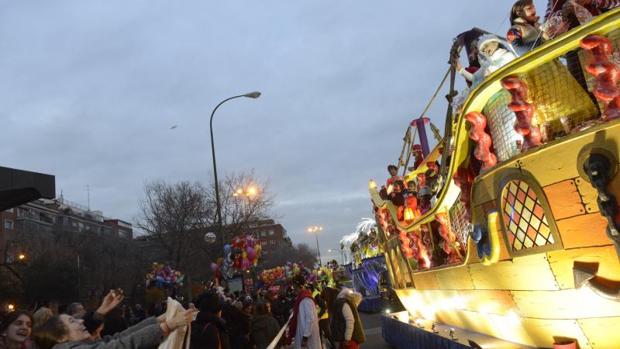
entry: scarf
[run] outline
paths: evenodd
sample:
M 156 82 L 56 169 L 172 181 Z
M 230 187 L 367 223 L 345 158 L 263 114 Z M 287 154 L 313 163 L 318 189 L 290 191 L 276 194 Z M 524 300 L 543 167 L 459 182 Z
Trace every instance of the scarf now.
M 300 303 L 306 298 L 309 298 L 313 300 L 312 295 L 309 290 L 304 290 L 299 291 L 300 292 L 296 299 L 293 313 L 293 317 L 292 317 L 289 325 L 289 329 L 287 339 L 288 344 L 292 343 L 292 339 L 296 337 L 297 323 Z

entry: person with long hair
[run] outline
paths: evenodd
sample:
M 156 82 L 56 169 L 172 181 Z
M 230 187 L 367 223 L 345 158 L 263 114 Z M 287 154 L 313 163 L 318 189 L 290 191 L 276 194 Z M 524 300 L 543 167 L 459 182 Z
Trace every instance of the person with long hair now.
M 6 315 L 0 322 L 0 349 L 26 349 L 30 347 L 30 337 L 32 330 L 33 317 L 29 312 L 21 310 L 16 310 Z
M 163 315 L 157 318 L 150 317 L 120 333 L 105 337 L 98 341 L 91 341 L 91 335 L 84 325 L 84 321 L 65 314 L 54 316 L 40 326 L 34 329 L 33 339 L 40 349 L 148 349 L 156 347 L 172 332 L 176 329 L 191 324 L 195 309 L 189 309 L 167 321 Z M 123 299 L 122 293 L 110 291 L 97 311 L 105 314 L 118 305 Z

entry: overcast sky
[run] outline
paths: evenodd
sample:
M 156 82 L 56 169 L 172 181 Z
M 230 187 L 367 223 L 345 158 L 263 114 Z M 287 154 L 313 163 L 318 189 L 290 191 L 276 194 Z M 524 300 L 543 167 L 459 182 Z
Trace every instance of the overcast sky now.
M 396 162 L 408 122 L 419 115 L 444 73 L 453 36 L 474 26 L 504 35 L 508 27 L 508 14 L 512 1 L 491 0 L 403 1 L 203 1 L 114 0 L 34 1 L 3 1 L 0 13 L 0 165 L 56 175 L 57 194 L 85 206 L 90 185 L 91 208 L 103 211 L 106 216 L 135 221 L 145 182 L 161 179 L 171 182 L 185 180 L 206 182 L 212 179 L 208 117 L 215 104 L 230 96 L 258 90 L 264 94 L 257 100 L 237 99 L 220 107 L 214 121 L 219 175 L 232 171 L 254 169 L 258 177 L 269 180 L 277 201 L 274 211 L 295 243 L 307 242 L 314 246 L 314 238 L 304 231 L 308 225 L 324 225 L 320 238 L 323 255 L 336 248 L 341 236 L 351 232 L 362 217 L 372 216 L 367 187 L 368 179 L 385 180 L 387 164 Z M 428 115 L 441 130 L 447 104 L 441 97 Z M 538 0 L 540 14 L 547 2 Z

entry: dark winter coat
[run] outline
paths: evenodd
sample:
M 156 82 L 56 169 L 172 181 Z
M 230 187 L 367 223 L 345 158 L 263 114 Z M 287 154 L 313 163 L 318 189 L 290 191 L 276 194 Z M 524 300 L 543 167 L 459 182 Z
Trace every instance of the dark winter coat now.
M 251 338 L 252 342 L 256 347 L 256 349 L 263 349 L 267 348 L 272 341 L 277 335 L 280 329 L 278 321 L 270 314 L 264 315 L 258 315 L 253 318 L 251 324 Z
M 226 322 L 230 338 L 231 347 L 235 349 L 243 349 L 250 348 L 249 339 L 250 335 L 251 317 L 235 307 L 231 305 L 228 305 L 223 308 L 223 317 Z
M 226 328 L 224 320 L 210 313 L 200 312 L 194 322 L 192 322 L 191 335 L 191 341 L 190 343 L 191 349 L 231 349 L 230 341 L 228 332 Z

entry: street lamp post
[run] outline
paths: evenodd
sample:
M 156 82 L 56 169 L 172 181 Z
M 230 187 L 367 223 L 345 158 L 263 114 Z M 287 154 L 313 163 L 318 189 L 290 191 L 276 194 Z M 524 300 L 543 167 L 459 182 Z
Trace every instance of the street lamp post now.
M 318 233 L 323 230 L 323 227 L 321 226 L 312 226 L 307 229 L 307 230 L 309 233 L 313 233 L 315 234 L 317 249 L 317 253 L 319 262 L 319 266 L 322 267 L 322 263 L 321 259 L 319 243 L 318 237 Z
M 223 234 L 223 226 L 221 214 L 221 207 L 219 191 L 219 184 L 218 182 L 215 149 L 213 130 L 213 118 L 217 109 L 223 104 L 228 101 L 234 99 L 244 97 L 256 99 L 256 98 L 260 97 L 261 93 L 257 91 L 249 93 L 235 96 L 225 99 L 218 104 L 213 110 L 211 114 L 210 121 L 210 127 L 211 145 L 214 177 L 216 198 L 216 210 L 218 222 L 218 229 L 220 237 L 222 241 L 222 248 L 225 242 Z

